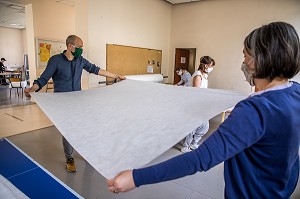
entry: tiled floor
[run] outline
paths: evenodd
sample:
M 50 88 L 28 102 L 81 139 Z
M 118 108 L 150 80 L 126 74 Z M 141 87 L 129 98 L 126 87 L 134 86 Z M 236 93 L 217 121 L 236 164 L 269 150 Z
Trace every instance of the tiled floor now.
M 1 120 L 0 129 L 0 138 L 18 134 L 35 130 L 51 126 L 53 125 L 52 123 L 45 115 L 36 104 L 32 104 L 34 105 L 21 106 L 17 106 L 10 108 L 6 108 L 0 109 L 0 122 Z

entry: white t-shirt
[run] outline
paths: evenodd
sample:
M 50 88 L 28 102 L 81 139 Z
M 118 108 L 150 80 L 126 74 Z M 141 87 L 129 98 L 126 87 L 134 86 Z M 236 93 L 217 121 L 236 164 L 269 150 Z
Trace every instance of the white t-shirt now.
M 201 81 L 202 79 L 201 83 L 200 88 L 207 88 L 208 86 L 208 75 L 206 74 L 202 74 L 201 71 L 197 70 L 192 76 L 190 82 L 190 87 L 193 87 L 193 81 L 194 77 L 199 76 L 201 76 Z

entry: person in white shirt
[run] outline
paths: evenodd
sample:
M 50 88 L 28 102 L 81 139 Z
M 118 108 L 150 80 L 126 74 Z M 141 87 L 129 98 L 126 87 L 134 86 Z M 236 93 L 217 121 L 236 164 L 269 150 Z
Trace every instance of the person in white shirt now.
M 215 66 L 215 60 L 208 56 L 204 56 L 200 58 L 200 64 L 198 70 L 192 75 L 189 86 L 192 87 L 203 88 L 207 88 L 208 86 L 208 74 L 213 71 L 213 67 Z M 186 137 L 182 147 L 181 152 L 185 153 L 195 149 L 199 147 L 199 142 L 204 135 L 208 132 L 209 128 L 209 121 L 207 121 L 203 123 Z

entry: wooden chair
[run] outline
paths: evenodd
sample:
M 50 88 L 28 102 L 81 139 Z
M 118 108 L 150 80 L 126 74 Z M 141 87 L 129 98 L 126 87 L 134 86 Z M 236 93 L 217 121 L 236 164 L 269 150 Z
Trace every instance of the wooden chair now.
M 222 112 L 221 121 L 221 123 L 223 123 L 225 119 L 226 114 L 230 114 L 234 107 L 233 107 L 229 109 L 227 109 L 227 110 Z
M 54 89 L 54 85 L 52 84 L 54 84 L 52 78 L 47 82 L 46 88 L 46 92 L 50 89 Z
M 19 98 L 19 89 L 21 89 L 22 95 L 22 99 L 23 97 L 23 88 L 27 87 L 26 86 L 24 83 L 24 82 L 21 81 L 21 78 L 19 78 L 11 77 L 10 79 L 9 77 L 10 86 L 9 84 L 10 90 L 10 99 L 11 97 L 11 92 L 14 87 L 17 91 L 17 92 Z

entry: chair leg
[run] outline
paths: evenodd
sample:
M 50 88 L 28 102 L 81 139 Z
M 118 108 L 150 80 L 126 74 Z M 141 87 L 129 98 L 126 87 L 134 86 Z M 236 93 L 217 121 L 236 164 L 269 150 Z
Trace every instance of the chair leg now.
M 11 98 L 11 92 L 12 88 L 10 88 L 10 100 Z
M 221 122 L 223 123 L 225 119 L 225 113 L 226 115 L 225 110 L 223 113 L 222 111 L 222 115 Z

